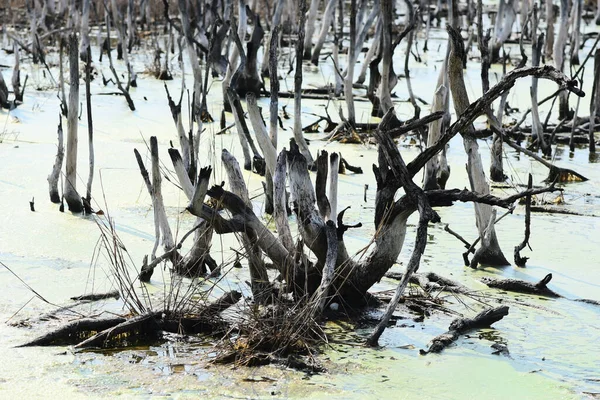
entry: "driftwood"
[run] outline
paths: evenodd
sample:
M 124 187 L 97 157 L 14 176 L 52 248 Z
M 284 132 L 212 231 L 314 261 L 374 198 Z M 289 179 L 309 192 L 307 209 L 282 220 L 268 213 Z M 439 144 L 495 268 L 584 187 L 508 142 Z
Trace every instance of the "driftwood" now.
M 486 277 L 482 278 L 482 282 L 486 284 L 488 287 L 508 291 L 521 293 L 538 295 L 557 298 L 562 296 L 548 288 L 547 285 L 552 279 L 552 274 L 547 274 L 544 278 L 535 284 L 521 280 L 513 279 L 495 279 Z
M 114 298 L 118 299 L 120 297 L 120 293 L 117 290 L 105 293 L 99 293 L 84 295 L 69 298 L 72 300 L 79 301 L 96 301 L 110 298 Z
M 100 332 L 125 322 L 127 318 L 118 317 L 107 319 L 93 319 L 89 318 L 77 320 L 47 334 L 33 340 L 17 347 L 47 346 L 70 345 L 76 344 L 92 336 L 97 332 Z
M 75 321 L 18 347 L 39 346 L 74 345 L 76 349 L 95 347 L 105 348 L 114 346 L 121 340 L 133 341 L 148 338 L 157 338 L 161 330 L 176 333 L 205 333 L 212 334 L 221 332 L 226 325 L 217 315 L 238 302 L 242 298 L 241 293 L 234 291 L 223 293 L 221 297 L 205 306 L 197 313 L 189 313 L 185 316 L 165 310 L 165 311 L 150 312 L 128 319 L 121 317 L 106 319 L 96 319 L 86 318 Z
M 449 329 L 446 333 L 437 336 L 431 340 L 428 350 L 420 350 L 420 355 L 425 355 L 431 353 L 439 353 L 458 339 L 461 335 L 473 330 L 491 327 L 493 323 L 497 322 L 509 313 L 509 306 L 502 306 L 497 308 L 491 308 L 483 311 L 472 318 L 462 318 L 456 319 L 450 324 Z

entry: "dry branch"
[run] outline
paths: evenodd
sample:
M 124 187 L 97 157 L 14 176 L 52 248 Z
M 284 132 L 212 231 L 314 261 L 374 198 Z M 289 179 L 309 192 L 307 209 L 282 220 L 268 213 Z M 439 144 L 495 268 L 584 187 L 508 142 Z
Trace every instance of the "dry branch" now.
M 448 332 L 435 337 L 432 340 L 428 350 L 420 350 L 420 355 L 425 355 L 429 353 L 439 353 L 458 339 L 460 335 L 464 334 L 472 330 L 490 327 L 493 323 L 497 322 L 507 315 L 508 315 L 509 310 L 508 306 L 502 306 L 497 308 L 489 309 L 483 311 L 472 318 L 464 318 L 456 319 L 450 324 Z

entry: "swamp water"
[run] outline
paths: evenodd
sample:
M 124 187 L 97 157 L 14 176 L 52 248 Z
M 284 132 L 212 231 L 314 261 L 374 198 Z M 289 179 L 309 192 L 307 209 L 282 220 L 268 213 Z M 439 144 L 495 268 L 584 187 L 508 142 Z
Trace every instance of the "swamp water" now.
M 90 398 L 120 395 L 124 397 L 225 398 L 507 398 L 581 398 L 600 391 L 599 307 L 572 301 L 579 298 L 600 299 L 600 218 L 532 213 L 531 253 L 527 267 L 485 268 L 474 271 L 462 265 L 462 244 L 442 230 L 444 222 L 470 241 L 477 236 L 472 205 L 461 203 L 439 210 L 443 223 L 430 227 L 428 245 L 419 271 L 435 271 L 480 292 L 482 301 L 496 306 L 500 300 L 510 306 L 510 314 L 492 328 L 463 336 L 440 355 L 418 355 L 432 337 L 445 331 L 455 315 L 437 314 L 414 323 L 414 315 L 404 315 L 381 336 L 382 350 L 361 347 L 354 332 L 345 330 L 342 323 L 328 323 L 332 344 L 318 357 L 328 372 L 312 376 L 275 366 L 248 368 L 207 365 L 211 348 L 204 343 L 179 341 L 110 353 L 74 352 L 67 348 L 14 348 L 75 316 L 18 328 L 9 324 L 52 311 L 56 308 L 40 300 L 5 268 L 0 268 L 0 337 L 0 398 Z M 46 178 L 52 167 L 56 151 L 57 98 L 42 70 L 26 64 L 29 81 L 24 104 L 13 112 L 0 112 L 0 260 L 49 302 L 66 306 L 70 297 L 114 288 L 105 255 L 95 256 L 100 232 L 92 218 L 58 212 L 58 206 L 49 202 Z M 132 153 L 135 147 L 149 163 L 145 142 L 152 134 L 158 137 L 161 158 L 165 166 L 171 165 L 166 150 L 177 138 L 161 82 L 141 73 L 132 95 L 138 110 L 130 113 L 122 96 L 93 96 L 96 170 L 93 207 L 109 214 L 137 269 L 155 241 L 151 202 Z M 307 134 L 313 156 L 317 150 L 340 151 L 351 164 L 363 167 L 364 175 L 340 175 L 339 209 L 351 205 L 344 220 L 349 223 L 362 222 L 364 227 L 346 232 L 347 249 L 356 252 L 368 245 L 375 228 L 372 221 L 375 187 L 371 166 L 376 160 L 376 146 L 321 142 L 321 134 Z M 556 159 L 557 165 L 577 170 L 591 181 L 564 186 L 567 206 L 585 214 L 600 216 L 600 170 L 588 160 L 587 150 L 579 149 L 572 158 L 564 148 Z M 489 289 L 478 280 L 483 276 L 508 277 L 537 281 L 549 273 L 554 274 L 550 287 L 566 298 L 546 300 L 535 296 L 504 294 Z M 416 94 L 430 102 L 445 46 L 441 33 L 420 64 L 411 60 L 411 78 Z M 219 123 L 205 125 L 200 163 L 214 166 L 214 183 L 227 179 L 219 161 L 221 147 L 241 156 L 236 133 L 214 136 Z M 174 232 L 179 238 L 193 225 L 194 217 L 181 212 L 187 204 L 183 194 L 171 183 L 163 180 L 163 194 Z M 505 172 L 515 184 L 524 183 L 528 172 L 534 174 L 534 184 L 541 184 L 548 170 L 505 146 Z M 510 260 L 513 247 L 522 240 L 524 211 L 522 205 L 496 227 L 501 246 Z M 466 157 L 459 137 L 451 142 L 447 160 L 453 169 L 447 188 L 462 188 L 469 185 L 464 168 Z M 80 121 L 78 189 L 83 192 L 87 178 L 87 126 L 84 112 Z M 230 264 L 234 257 L 230 247 L 237 246 L 233 236 L 214 237 L 212 253 L 217 261 Z M 218 291 L 237 289 L 248 295 L 246 269 L 232 271 L 218 284 Z M 167 273 L 159 269 L 147 287 L 153 301 L 160 309 L 161 294 L 171 283 Z M 316 68 L 305 66 L 305 87 L 333 80 L 331 64 Z M 124 312 L 120 302 L 107 299 L 79 309 L 89 315 Z M 529 80 L 518 83 L 507 98 L 511 106 L 527 109 Z M 480 94 L 479 63 L 469 62 L 466 79 L 472 102 Z M 444 293 L 448 307 L 468 317 L 480 309 Z M 316 119 L 308 113 L 323 114 L 324 101 L 303 101 L 303 126 Z M 210 90 L 209 110 L 217 120 L 221 109 L 221 87 L 216 80 Z M 416 219 L 413 215 L 399 263 L 406 262 L 412 251 Z M 260 177 L 244 171 L 251 197 L 261 195 Z M 407 162 L 418 154 L 418 148 L 403 138 L 400 151 Z M 368 120 L 370 104 L 356 103 L 358 120 Z M 397 102 L 397 111 L 402 120 L 411 116 L 410 104 Z M 396 282 L 384 278 L 372 291 L 394 290 Z M 493 355 L 492 343 L 507 344 L 510 355 Z M 135 70 L 143 71 L 151 56 L 137 54 Z M 97 78 L 92 84 L 93 95 L 111 91 Z M 180 71 L 175 70 L 175 80 L 168 83 L 172 94 L 180 92 Z M 556 90 L 554 83 L 541 83 L 540 99 Z M 489 142 L 479 142 L 485 165 L 489 165 Z M 280 147 L 287 146 L 291 131 L 289 123 L 285 132 L 280 131 Z M 407 93 L 402 78 L 395 91 L 402 100 Z M 294 86 L 290 75 L 281 84 L 283 91 Z M 491 72 L 491 82 L 496 83 L 500 70 L 496 65 Z M 496 195 L 511 195 L 515 190 L 495 189 Z M 403 51 L 396 51 L 397 65 L 403 65 Z M 294 102 L 281 98 L 280 103 L 291 110 Z M 1 64 L 12 65 L 12 60 L 2 53 Z M 267 117 L 268 101 L 260 98 L 260 102 Z M 262 196 L 254 199 L 257 212 L 262 205 Z M 557 194 L 545 194 L 539 200 L 553 200 Z M 357 329 L 356 334 L 365 336 L 370 327 Z M 331 104 L 329 110 L 334 119 L 338 104 Z M 35 198 L 35 213 L 28 210 L 31 198 Z M 369 185 L 366 204 L 363 200 L 365 184 Z M 96 65 L 107 74 L 107 62 Z M 397 264 L 392 270 L 401 272 L 405 265 Z M 579 110 L 587 110 L 588 95 Z

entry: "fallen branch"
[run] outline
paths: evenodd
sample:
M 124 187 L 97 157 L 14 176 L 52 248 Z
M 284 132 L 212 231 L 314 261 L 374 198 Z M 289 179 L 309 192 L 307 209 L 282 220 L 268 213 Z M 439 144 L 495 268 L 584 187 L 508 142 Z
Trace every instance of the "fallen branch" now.
M 464 318 L 456 319 L 450 324 L 449 329 L 446 333 L 437 336 L 431 340 L 428 350 L 420 350 L 420 355 L 425 355 L 431 353 L 439 353 L 458 339 L 460 335 L 464 334 L 472 330 L 489 327 L 494 323 L 500 320 L 505 316 L 508 315 L 509 310 L 509 306 L 503 306 L 496 308 L 491 308 L 483 311 L 472 318 Z
M 539 295 L 558 298 L 563 297 L 545 286 L 552 280 L 552 274 L 547 274 L 544 278 L 535 284 L 521 280 L 515 279 L 495 279 L 486 277 L 482 278 L 482 282 L 486 284 L 488 287 L 493 288 L 520 293 Z

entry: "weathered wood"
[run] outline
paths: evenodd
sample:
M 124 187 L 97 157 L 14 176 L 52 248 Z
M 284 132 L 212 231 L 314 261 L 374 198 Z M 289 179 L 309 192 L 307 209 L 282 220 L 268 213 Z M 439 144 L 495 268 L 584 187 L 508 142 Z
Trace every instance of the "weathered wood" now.
M 367 340 L 367 344 L 371 346 L 377 346 L 379 338 L 387 326 L 390 319 L 398 304 L 412 274 L 418 270 L 421 258 L 427 243 L 427 226 L 430 221 L 439 221 L 439 216 L 432 209 L 424 192 L 413 182 L 403 159 L 394 143 L 385 130 L 377 129 L 376 135 L 385 163 L 380 165 L 390 167 L 391 173 L 404 189 L 406 195 L 402 198 L 407 204 L 399 211 L 406 213 L 417 208 L 419 212 L 419 221 L 414 248 L 403 278 L 396 289 L 394 296 L 379 323 Z M 393 120 L 391 116 L 393 109 L 389 110 L 382 121 L 383 126 Z
M 526 196 L 525 221 L 525 228 L 524 239 L 519 245 L 515 246 L 514 252 L 514 256 L 515 264 L 521 267 L 524 267 L 528 259 L 527 257 L 520 257 L 520 251 L 524 249 L 529 244 L 530 230 L 530 224 L 531 202 L 531 195 Z M 529 174 L 528 181 L 528 189 L 532 189 L 532 183 L 533 179 L 531 174 Z
M 354 104 L 353 93 L 354 71 L 354 67 L 356 59 L 356 0 L 350 0 L 350 42 L 348 52 L 348 64 L 346 70 L 346 75 L 344 81 L 344 96 L 347 108 L 348 116 L 347 120 L 350 125 L 350 129 L 354 129 L 356 121 L 356 114 Z
M 500 50 L 505 41 L 507 40 L 511 33 L 513 24 L 516 19 L 516 9 L 517 5 L 515 0 L 500 0 L 499 4 L 498 13 L 496 19 L 494 34 L 490 43 L 490 48 L 491 62 L 497 62 L 500 57 Z
M 553 54 L 554 40 L 555 40 L 554 29 L 555 20 L 553 0 L 545 0 L 545 8 L 546 14 L 545 18 L 546 22 L 546 36 L 545 48 L 544 52 L 546 59 L 552 59 Z
M 340 158 L 338 153 L 332 153 L 329 158 L 329 180 L 327 198 L 329 199 L 330 211 L 329 217 L 335 221 L 337 215 L 338 205 L 338 180 L 339 172 Z
M 330 220 L 326 222 L 327 252 L 325 262 L 323 269 L 321 282 L 313 296 L 313 300 L 314 304 L 313 309 L 313 318 L 318 319 L 321 315 L 330 296 L 329 293 L 331 285 L 333 281 L 336 262 L 338 255 L 338 240 L 336 234 L 336 230 L 335 223 Z
M 552 150 L 550 144 L 546 142 L 542 125 L 540 121 L 538 106 L 538 77 L 532 77 L 531 94 L 532 105 L 531 109 L 532 119 L 532 136 L 538 140 L 539 146 L 543 154 L 550 157 Z M 538 17 L 537 16 L 537 7 L 535 4 L 533 9 L 532 30 L 532 66 L 536 67 L 540 65 L 542 51 L 542 47 L 544 42 L 544 35 L 537 36 Z
M 286 191 L 286 183 L 287 151 L 284 149 L 279 155 L 277 159 L 277 163 L 275 171 L 273 175 L 273 195 L 274 217 L 277 231 L 280 241 L 290 254 L 293 254 L 294 250 L 294 245 L 287 217 L 287 206 L 286 202 L 287 198 Z
M 392 41 L 392 32 L 393 4 L 392 0 L 381 0 L 381 15 L 383 26 L 381 44 L 380 50 L 382 55 L 382 60 L 381 82 L 379 88 L 380 95 L 379 98 L 380 102 L 379 107 L 381 113 L 384 114 L 392 107 L 391 92 L 394 86 L 391 81 L 393 73 L 392 68 L 392 58 L 393 54 Z
M 321 218 L 325 220 L 329 219 L 331 211 L 330 203 L 326 194 L 326 188 L 328 172 L 328 152 L 323 150 L 318 155 L 316 161 L 316 173 L 315 188 L 317 204 Z
M 227 97 L 233 113 L 236 124 L 236 128 L 244 156 L 244 170 L 252 170 L 253 164 L 257 164 L 255 168 L 259 174 L 264 175 L 264 166 L 262 162 L 262 157 L 256 148 L 247 126 L 240 100 L 238 94 L 233 89 L 229 88 L 227 90 Z M 251 147 L 254 157 L 251 156 L 250 151 Z
M 543 279 L 536 283 L 532 283 L 516 279 L 497 279 L 486 277 L 482 278 L 482 282 L 486 284 L 488 287 L 503 290 L 521 293 L 539 295 L 558 298 L 562 296 L 548 288 L 547 285 L 552 279 L 552 274 L 547 274 Z
M 78 213 L 83 212 L 83 204 L 76 188 L 77 178 L 77 155 L 78 133 L 79 97 L 79 69 L 78 46 L 77 34 L 72 34 L 69 39 L 69 54 L 70 74 L 69 97 L 69 110 L 67 122 L 66 168 L 65 175 L 65 180 L 64 197 L 71 212 Z
M 94 335 L 98 332 L 106 330 L 125 322 L 127 319 L 120 317 L 105 319 L 99 319 L 85 318 L 74 321 L 56 330 L 35 339 L 17 347 L 50 346 L 74 345 Z
M 225 293 L 223 295 L 208 305 L 200 312 L 200 316 L 204 317 L 213 316 L 222 312 L 226 310 L 237 303 L 243 297 L 240 291 L 233 290 Z
M 449 83 L 454 103 L 456 114 L 461 115 L 466 112 L 470 104 L 464 81 L 463 72 L 464 47 L 460 33 L 450 26 L 446 27 L 450 36 L 451 48 L 449 59 Z M 487 246 L 483 247 L 484 243 L 485 228 L 489 226 L 492 210 L 490 206 L 475 204 L 476 223 L 482 242 L 482 246 L 478 251 L 480 257 L 473 257 L 477 262 L 490 265 L 508 265 L 509 263 L 503 254 L 498 242 L 495 231 L 492 224 L 487 235 L 489 240 L 485 242 Z M 489 194 L 490 190 L 485 175 L 477 141 L 473 134 L 474 128 L 469 123 L 461 133 L 465 150 L 468 156 L 467 169 L 472 191 L 482 194 Z
M 449 107 L 449 101 L 450 97 L 449 93 L 448 74 L 447 65 L 450 48 L 450 43 L 448 43 L 445 58 L 440 70 L 438 77 L 437 84 L 431 107 L 431 113 L 441 113 L 441 117 L 429 122 L 428 127 L 427 144 L 428 148 L 438 141 L 450 120 Z M 423 186 L 424 190 L 439 189 L 443 189 L 450 173 L 450 169 L 445 158 L 445 152 L 441 152 L 440 154 L 433 157 L 429 160 L 425 166 L 425 174 Z
M 270 96 L 270 119 L 269 134 L 271 142 L 274 148 L 277 149 L 278 139 L 278 100 L 279 86 L 277 62 L 278 40 L 278 35 L 280 28 L 278 25 L 273 28 L 268 54 L 269 58 L 268 66 L 269 64 Z
M 119 299 L 120 295 L 119 291 L 115 290 L 114 291 L 103 293 L 95 293 L 91 294 L 72 297 L 70 298 L 71 300 L 80 301 L 95 301 L 107 299 L 112 298 Z
M 596 49 L 594 56 L 594 73 L 593 88 L 591 96 L 590 105 L 590 120 L 595 122 L 597 117 L 599 116 L 600 100 L 600 49 Z M 595 144 L 594 132 L 595 128 L 595 123 L 590 123 L 589 130 L 589 153 L 596 153 Z M 600 16 L 600 10 L 599 13 Z
M 242 243 L 245 249 L 249 264 L 249 268 L 251 281 L 251 287 L 254 299 L 258 303 L 264 303 L 269 299 L 271 292 L 270 282 L 260 248 L 258 245 L 256 236 L 259 232 L 247 231 L 242 236 Z M 238 196 L 243 202 L 247 209 L 251 209 L 252 205 L 248 193 L 242 174 L 241 170 L 237 161 L 227 150 L 223 149 L 221 158 L 229 179 L 228 180 L 232 193 Z
M 509 306 L 502 306 L 500 307 L 487 309 L 481 312 L 472 318 L 462 318 L 456 319 L 450 324 L 448 332 L 435 337 L 431 341 L 428 350 L 420 350 L 420 355 L 425 355 L 429 353 L 439 353 L 458 339 L 461 335 L 473 330 L 489 327 L 496 322 L 500 321 L 504 316 L 508 315 L 509 310 Z
M 569 28 L 569 24 L 568 20 L 571 2 L 571 0 L 560 0 L 560 11 L 559 30 L 554 44 L 553 53 L 555 67 L 561 71 L 564 71 L 564 60 Z M 570 113 L 568 101 L 568 92 L 561 92 L 559 95 L 559 119 L 561 120 L 569 117 Z
M 330 28 L 332 24 L 337 4 L 337 0 L 327 0 L 327 4 L 321 22 L 321 28 L 318 39 L 316 43 L 312 52 L 311 59 L 312 64 L 317 65 L 319 64 L 319 57 Z
M 267 59 L 267 54 L 270 60 L 272 51 L 271 48 L 273 44 L 279 42 L 279 36 L 281 31 L 280 27 L 282 15 L 285 7 L 285 0 L 277 0 L 273 14 L 271 22 L 271 31 L 265 43 L 265 47 L 263 60 Z M 262 76 L 269 76 L 272 80 L 271 76 L 272 74 L 270 70 L 271 69 L 269 63 L 263 62 L 261 69 L 262 71 Z M 275 49 L 275 54 L 277 52 Z
M 559 167 L 544 159 L 535 153 L 516 144 L 505 135 L 503 139 L 505 143 L 516 150 L 517 150 L 536 160 L 549 169 L 549 173 L 545 181 L 550 183 L 557 182 L 580 181 L 586 181 L 589 179 L 573 170 Z
M 75 349 L 79 349 L 96 347 L 103 348 L 111 346 L 111 339 L 114 340 L 121 336 L 129 336 L 137 334 L 141 336 L 156 336 L 160 328 L 158 320 L 162 312 L 151 312 L 146 314 L 140 315 L 122 322 L 117 325 L 106 328 L 93 336 L 81 342 L 74 346 Z
M 304 47 L 303 55 L 303 59 L 307 60 L 311 59 L 312 43 L 312 38 L 314 33 L 316 20 L 319 7 L 321 0 L 311 0 L 307 18 L 306 19 L 305 34 L 303 47 Z
M 179 263 L 175 266 L 177 272 L 185 276 L 195 277 L 203 275 L 206 271 L 207 265 L 213 273 L 218 267 L 214 259 L 210 256 L 210 252 L 213 230 L 209 222 L 199 216 L 196 221 L 196 225 L 194 241 L 190 250 Z M 178 150 L 170 148 L 169 152 L 179 183 L 190 203 L 190 207 L 197 207 L 201 208 L 208 188 L 209 179 L 212 171 L 211 167 L 202 168 L 196 181 L 196 186 L 194 187 L 188 175 Z
M 58 138 L 57 152 L 52 170 L 47 179 L 49 186 L 49 193 L 51 202 L 56 203 L 61 203 L 61 197 L 58 190 L 58 182 L 62 168 L 64 156 L 63 133 L 62 122 L 62 118 L 59 113 L 59 120 L 57 132 Z
M 308 163 L 308 167 L 312 167 L 314 161 L 302 132 L 302 103 L 302 97 L 301 92 L 303 76 L 302 69 L 303 52 L 304 48 L 306 11 L 306 0 L 300 0 L 298 7 L 299 16 L 298 35 L 295 52 L 296 56 L 294 79 L 294 89 L 295 93 L 294 98 L 294 125 L 293 130 L 294 138 L 302 154 Z
M 90 90 L 91 78 L 91 49 L 88 42 L 86 49 L 85 74 L 86 102 L 86 110 L 88 129 L 88 152 L 89 166 L 88 179 L 86 187 L 86 195 L 84 204 L 87 214 L 92 212 L 91 206 L 92 192 L 92 187 L 94 175 L 94 146 L 93 139 L 94 135 L 92 111 L 91 88 Z
M 162 194 L 159 156 L 158 151 L 158 145 L 156 137 L 152 136 L 150 139 L 150 146 L 152 169 L 152 182 L 148 172 L 145 167 L 140 153 L 134 148 L 134 152 L 140 171 L 152 200 L 155 229 L 155 243 L 151 255 L 153 261 L 156 257 L 156 253 L 162 234 L 162 241 L 165 252 L 171 251 L 175 246 L 165 209 Z M 142 268 L 142 272 L 139 279 L 144 282 L 148 282 L 152 276 L 153 268 Z M 173 261 L 176 259 L 176 255 L 171 253 Z

